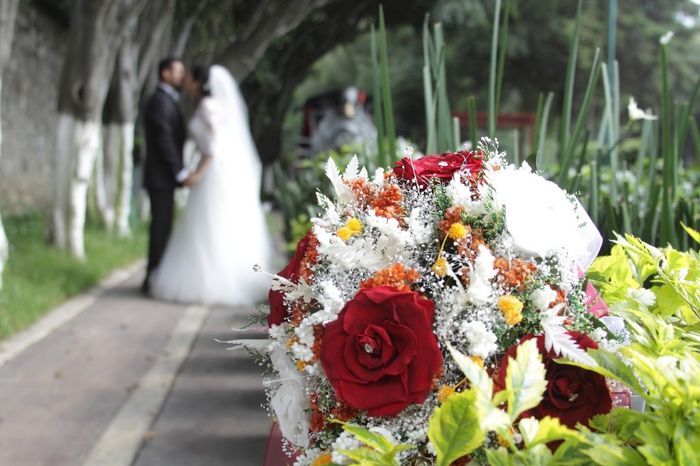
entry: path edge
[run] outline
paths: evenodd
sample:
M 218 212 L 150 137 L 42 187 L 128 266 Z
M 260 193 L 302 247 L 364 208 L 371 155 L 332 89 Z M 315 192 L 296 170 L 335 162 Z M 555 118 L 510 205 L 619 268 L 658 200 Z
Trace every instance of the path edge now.
M 31 326 L 0 342 L 0 368 L 26 350 L 78 316 L 89 307 L 106 291 L 116 287 L 130 278 L 145 267 L 145 260 L 142 259 L 113 271 L 96 285 L 81 293 L 67 300 L 50 310 Z

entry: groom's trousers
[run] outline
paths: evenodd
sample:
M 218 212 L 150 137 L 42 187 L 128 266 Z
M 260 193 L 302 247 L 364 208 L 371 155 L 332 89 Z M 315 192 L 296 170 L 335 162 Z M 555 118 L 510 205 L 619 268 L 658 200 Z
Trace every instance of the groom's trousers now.
M 150 200 L 151 212 L 151 222 L 149 232 L 148 266 L 147 271 L 148 275 L 158 267 L 163 255 L 172 229 L 174 206 L 174 189 L 149 189 L 148 192 Z

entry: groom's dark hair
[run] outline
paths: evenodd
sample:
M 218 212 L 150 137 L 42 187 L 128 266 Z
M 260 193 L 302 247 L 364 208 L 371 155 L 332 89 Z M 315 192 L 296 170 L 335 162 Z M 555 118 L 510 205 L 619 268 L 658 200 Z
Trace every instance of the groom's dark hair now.
M 158 67 L 158 76 L 162 81 L 163 72 L 171 69 L 174 63 L 183 61 L 179 58 L 170 56 L 163 59 L 159 62 Z

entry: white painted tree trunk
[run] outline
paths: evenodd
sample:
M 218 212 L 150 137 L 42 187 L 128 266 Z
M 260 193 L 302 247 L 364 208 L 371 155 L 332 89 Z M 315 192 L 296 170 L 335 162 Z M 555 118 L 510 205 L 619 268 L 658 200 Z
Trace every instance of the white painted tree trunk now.
M 118 176 L 118 183 L 116 193 L 116 223 L 118 236 L 125 237 L 131 234 L 129 222 L 131 211 L 131 206 L 133 182 L 133 162 L 134 134 L 135 127 L 134 123 L 124 123 L 119 126 L 122 141 L 120 153 Z
M 4 228 L 1 215 L 0 213 L 0 289 L 2 289 L 3 281 L 3 272 L 4 268 L 9 256 L 9 245 L 7 237 Z M 2 127 L 0 123 L 0 159 L 2 154 Z M 2 76 L 0 73 L 0 108 L 1 106 L 2 84 Z M 1 111 L 0 113 L 0 122 L 1 120 Z
M 110 163 L 109 132 L 107 127 L 103 134 L 103 145 L 102 150 L 98 150 L 94 168 L 94 183 L 93 187 L 95 204 L 97 208 L 99 215 L 107 230 L 111 231 L 114 224 L 114 210 L 110 202 L 109 189 L 108 184 L 111 183 L 113 176 L 110 169 Z
M 72 255 L 80 259 L 85 259 L 84 236 L 84 230 L 86 213 L 88 184 L 99 149 L 101 124 L 96 121 L 82 121 L 67 113 L 61 113 L 59 117 L 57 142 L 56 193 L 54 212 L 54 232 L 56 244 L 60 247 L 68 248 Z

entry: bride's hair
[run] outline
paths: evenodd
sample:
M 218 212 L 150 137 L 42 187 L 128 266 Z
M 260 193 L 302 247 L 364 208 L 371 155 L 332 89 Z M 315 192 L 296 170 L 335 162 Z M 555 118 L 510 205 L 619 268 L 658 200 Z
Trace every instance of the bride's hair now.
M 211 96 L 211 90 L 209 80 L 209 66 L 198 65 L 194 65 L 191 69 L 190 73 L 193 79 L 199 83 L 200 92 L 202 96 Z

